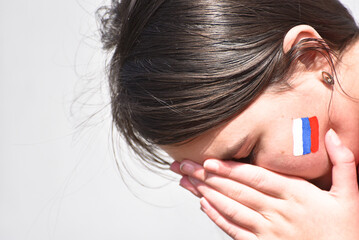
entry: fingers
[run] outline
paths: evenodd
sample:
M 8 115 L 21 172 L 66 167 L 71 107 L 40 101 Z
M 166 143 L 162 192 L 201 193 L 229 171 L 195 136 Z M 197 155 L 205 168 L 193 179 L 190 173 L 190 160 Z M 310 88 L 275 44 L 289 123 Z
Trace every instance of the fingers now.
M 192 178 L 189 179 L 192 183 L 198 190 L 223 217 L 230 220 L 234 224 L 246 229 L 252 232 L 258 232 L 265 224 L 265 218 L 259 213 L 239 203 L 232 199 L 227 197 L 220 193 L 216 191 L 202 182 Z
M 212 174 L 206 172 L 202 166 L 193 162 L 186 160 L 181 163 L 180 170 L 181 168 L 182 173 L 194 178 L 198 179 L 218 192 L 236 201 L 249 208 L 253 209 L 257 211 L 264 211 L 271 208 L 273 203 L 273 198 L 272 197 L 238 182 L 219 176 Z M 184 176 L 181 180 L 180 185 L 188 190 L 198 197 L 202 196 L 202 193 L 189 181 L 187 176 Z
M 229 161 L 225 161 L 215 160 L 211 160 L 213 159 L 204 161 L 204 167 L 206 171 L 219 175 L 225 178 L 228 178 L 262 192 L 274 197 L 279 198 L 286 198 L 283 194 L 290 191 L 290 181 L 293 177 L 286 176 L 278 174 L 257 166 L 235 162 Z
M 331 192 L 339 193 L 339 195 L 346 196 L 352 196 L 353 193 L 357 193 L 358 191 L 357 175 L 355 159 L 353 153 L 347 148 L 343 145 L 334 130 L 330 129 L 327 133 L 325 137 L 325 142 L 328 154 L 333 165 L 332 174 L 332 185 Z
M 222 216 L 216 209 L 212 207 L 208 201 L 204 198 L 200 198 L 202 199 L 200 201 L 202 210 L 206 213 L 209 218 L 219 227 L 231 237 L 236 240 L 257 240 L 257 239 L 256 235 L 255 235 L 246 229 L 235 225 Z
M 230 179 L 226 178 L 213 174 L 205 172 L 204 168 L 200 165 L 187 160 L 182 162 L 181 167 L 183 173 L 188 175 L 191 178 L 195 178 L 201 181 L 211 188 L 233 200 L 249 208 L 262 212 L 272 208 L 274 198 L 262 192 L 256 190 L 252 188 L 240 183 Z M 204 193 L 197 188 L 202 196 Z M 187 190 L 193 192 L 192 187 Z M 195 185 L 192 186 L 196 189 Z M 194 195 L 198 196 L 197 194 Z
M 273 204 L 273 200 L 274 198 L 261 192 L 242 184 L 232 180 L 211 174 L 208 174 L 204 182 L 209 186 L 215 190 L 228 197 L 250 208 L 261 212 L 271 208 Z
M 179 184 L 182 187 L 188 190 L 193 194 L 198 197 L 202 197 L 202 196 L 199 192 L 193 185 L 189 180 L 187 176 L 184 176 L 180 169 L 180 163 L 179 163 L 175 161 L 175 162 L 172 163 L 170 167 L 170 170 L 182 176 L 182 177 Z

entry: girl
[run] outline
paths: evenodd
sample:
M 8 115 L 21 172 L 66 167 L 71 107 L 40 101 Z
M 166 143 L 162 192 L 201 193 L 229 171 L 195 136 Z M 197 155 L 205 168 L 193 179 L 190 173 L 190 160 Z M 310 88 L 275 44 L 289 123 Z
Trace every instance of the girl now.
M 359 86 L 356 79 L 359 73 L 355 66 L 359 58 L 358 27 L 346 8 L 337 0 L 316 1 L 308 0 L 289 0 L 282 2 L 271 0 L 124 0 L 120 3 L 113 1 L 111 6 L 102 8 L 102 39 L 106 50 L 114 50 L 109 68 L 112 111 L 114 124 L 130 146 L 147 165 L 163 168 L 171 164 L 161 157 L 162 149 L 176 161 L 171 168 L 184 176 L 180 184 L 200 197 L 202 208 L 214 222 L 235 239 L 358 239 L 359 199 L 354 160 L 359 158 L 359 102 Z

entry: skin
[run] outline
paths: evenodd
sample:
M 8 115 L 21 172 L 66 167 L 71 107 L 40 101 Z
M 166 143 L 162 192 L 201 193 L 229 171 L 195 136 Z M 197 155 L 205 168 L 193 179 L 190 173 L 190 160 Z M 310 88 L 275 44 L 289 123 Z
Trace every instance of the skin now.
M 247 109 L 225 125 L 208 131 L 190 142 L 185 144 L 173 146 L 161 146 L 172 158 L 179 162 L 186 159 L 202 164 L 206 159 L 211 158 L 226 160 L 246 158 L 253 149 L 255 156 L 252 163 L 275 172 L 301 177 L 312 181 L 318 186 L 327 189 L 331 186 L 330 180 L 331 164 L 324 143 L 324 135 L 330 128 L 334 129 L 344 143 L 354 154 L 356 159 L 359 159 L 359 145 L 355 144 L 359 141 L 359 102 L 347 96 L 340 87 L 338 83 L 332 87 L 322 81 L 322 71 L 331 72 L 327 61 L 319 56 L 313 60 L 317 66 L 312 66 L 308 69 L 303 62 L 298 63 L 298 68 L 295 74 L 289 79 L 292 89 L 279 93 L 271 88 L 259 96 Z M 293 156 L 292 123 L 294 118 L 318 116 L 319 124 L 319 152 L 297 157 Z M 339 79 L 346 79 L 341 81 L 341 85 L 347 94 L 353 97 L 359 97 L 359 87 L 356 79 L 359 74 L 359 68 L 353 67 L 353 63 L 359 62 L 359 45 L 357 41 L 344 55 L 340 63 L 336 67 Z M 319 34 L 312 28 L 306 25 L 296 27 L 289 31 L 284 40 L 284 51 L 288 51 L 293 46 L 302 39 L 307 37 L 320 38 Z M 247 138 L 244 145 L 231 154 L 229 150 L 240 143 L 246 136 Z
M 330 191 L 323 191 L 303 179 L 275 173 L 259 167 L 247 164 L 214 160 L 206 160 L 203 167 L 193 162 L 186 160 L 181 164 L 181 172 L 187 175 L 182 179 L 187 179 L 200 197 L 201 208 L 214 222 L 235 240 L 310 240 L 314 239 L 323 240 L 354 240 L 359 238 L 359 195 L 357 179 L 356 165 L 353 153 L 343 145 L 334 131 L 330 130 L 326 135 L 325 141 L 329 156 L 333 164 L 332 175 L 333 184 Z M 172 169 L 179 172 L 179 164 L 173 164 Z M 190 190 L 185 182 L 181 181 L 182 186 Z
M 323 82 L 322 71 L 331 72 L 328 63 L 323 57 L 313 54 L 310 60 L 316 64 L 309 64 L 304 60 L 299 62 L 295 72 L 289 80 L 292 89 L 279 93 L 270 88 L 258 97 L 248 108 L 226 124 L 205 133 L 188 143 L 174 146 L 161 146 L 175 161 L 171 169 L 184 176 L 180 184 L 201 198 L 202 208 L 213 221 L 235 239 L 358 239 L 359 233 L 355 232 L 359 216 L 359 201 L 355 167 L 358 163 L 359 155 L 359 102 L 353 98 L 359 98 L 359 88 L 357 78 L 359 69 L 354 66 L 359 60 L 359 44 L 356 42 L 342 54 L 341 61 L 335 64 L 340 86 L 336 80 L 334 87 Z M 319 124 L 319 152 L 293 157 L 292 122 L 294 118 L 318 116 Z M 295 27 L 288 32 L 283 41 L 283 49 L 285 53 L 303 38 L 320 38 L 319 34 L 310 26 L 302 25 Z M 238 162 L 247 157 L 253 152 L 252 166 Z M 343 237 L 335 234 L 347 230 L 348 236 Z M 217 168 L 210 167 L 212 161 L 217 163 Z M 351 167 L 341 167 L 349 163 Z M 334 130 L 325 135 L 330 128 Z M 332 233 L 326 229 L 334 229 Z

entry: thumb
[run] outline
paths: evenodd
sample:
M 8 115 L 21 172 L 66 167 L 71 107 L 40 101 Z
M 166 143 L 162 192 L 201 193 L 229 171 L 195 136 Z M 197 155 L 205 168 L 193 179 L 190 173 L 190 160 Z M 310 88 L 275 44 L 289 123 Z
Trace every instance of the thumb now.
M 325 137 L 325 142 L 328 154 L 333 165 L 332 174 L 332 183 L 331 192 L 336 193 L 342 196 L 349 196 L 353 194 L 358 192 L 358 187 L 356 167 L 354 155 L 349 149 L 342 144 L 338 136 L 334 130 L 330 129 L 327 133 Z

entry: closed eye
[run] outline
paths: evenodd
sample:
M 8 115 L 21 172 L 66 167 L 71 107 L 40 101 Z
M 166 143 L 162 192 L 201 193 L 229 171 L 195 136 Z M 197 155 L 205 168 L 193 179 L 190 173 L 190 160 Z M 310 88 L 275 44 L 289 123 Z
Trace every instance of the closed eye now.
M 257 152 L 257 148 L 255 147 L 254 147 L 248 156 L 240 158 L 233 158 L 230 160 L 243 163 L 250 164 L 254 165 L 255 157 L 255 156 Z
M 253 150 L 247 157 L 239 158 L 241 159 L 235 158 L 230 159 L 233 161 L 249 164 L 253 164 L 254 162 L 254 157 Z

